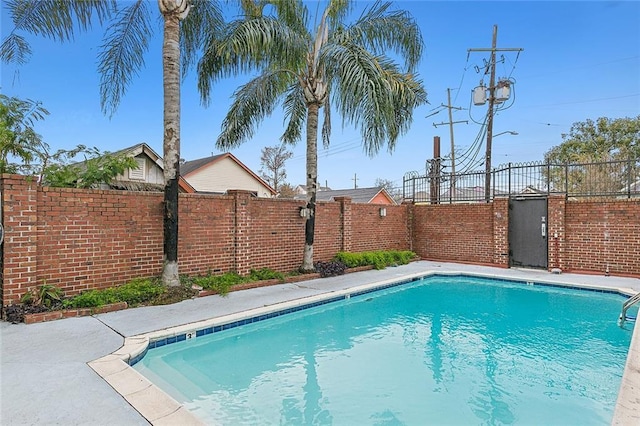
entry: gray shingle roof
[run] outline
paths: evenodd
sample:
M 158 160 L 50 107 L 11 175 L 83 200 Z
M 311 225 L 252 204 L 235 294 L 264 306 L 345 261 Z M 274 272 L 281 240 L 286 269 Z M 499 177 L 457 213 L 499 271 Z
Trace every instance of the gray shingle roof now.
M 316 197 L 317 201 L 334 201 L 336 197 L 349 197 L 353 203 L 369 203 L 379 193 L 383 191 L 383 187 L 372 187 L 370 188 L 344 189 L 345 190 L 326 190 L 318 191 Z
M 196 170 L 205 165 L 218 159 L 219 158 L 224 156 L 226 154 L 221 154 L 212 156 L 185 162 L 180 165 L 180 174 L 184 175 L 188 174 L 195 170 Z

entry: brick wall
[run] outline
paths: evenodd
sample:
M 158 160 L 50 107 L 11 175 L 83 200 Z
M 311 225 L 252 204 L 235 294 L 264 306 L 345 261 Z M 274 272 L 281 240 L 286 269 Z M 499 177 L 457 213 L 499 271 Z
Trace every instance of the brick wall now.
M 179 232 L 178 251 L 179 273 L 188 275 L 223 272 L 235 269 L 236 246 L 235 241 L 235 198 L 230 196 L 197 195 L 193 194 L 180 194 L 179 207 Z M 162 258 L 162 234 L 158 235 L 160 244 L 155 251 L 156 255 Z M 163 201 L 163 194 L 157 194 L 156 203 L 159 209 Z M 162 211 L 158 209 L 156 219 L 162 225 Z M 161 270 L 161 264 L 156 266 Z M 155 229 L 161 232 L 160 227 Z
M 417 205 L 413 207 L 413 250 L 422 257 L 426 259 L 481 264 L 493 264 L 496 252 L 496 245 L 494 239 L 494 204 L 490 203 L 474 204 L 453 204 Z M 507 212 L 502 212 L 502 220 L 508 220 Z
M 619 200 L 617 201 L 583 201 L 566 203 L 565 224 L 565 239 L 562 243 L 564 270 L 592 272 L 603 274 L 640 276 L 640 200 Z
M 2 292 L 3 305 L 15 302 L 28 290 L 45 282 L 63 289 L 67 295 L 122 284 L 134 278 L 159 276 L 162 269 L 162 193 L 71 189 L 38 187 L 33 181 L 14 175 L 3 175 L 0 184 L 2 199 L 2 219 L 6 232 L 5 243 L 1 246 L 3 263 Z M 196 275 L 234 271 L 245 275 L 252 269 L 267 268 L 283 272 L 295 271 L 302 263 L 305 221 L 299 214 L 299 208 L 305 206 L 303 201 L 254 198 L 246 191 L 231 191 L 225 196 L 194 194 L 181 194 L 179 205 L 179 265 L 181 274 Z M 406 206 L 387 206 L 387 217 L 381 218 L 377 205 L 353 205 L 348 197 L 336 202 L 318 202 L 314 254 L 314 260 L 329 260 L 340 250 L 352 250 L 409 249 L 406 222 Z
M 407 227 L 408 210 L 407 206 L 380 205 L 372 207 L 370 204 L 352 204 L 351 217 L 352 243 L 349 251 L 356 252 L 379 250 L 407 250 L 410 246 L 410 239 Z M 386 216 L 382 217 L 379 214 L 382 207 L 385 211 Z
M 133 278 L 159 276 L 162 268 L 162 193 L 41 188 L 33 181 L 17 175 L 1 175 L 0 192 L 2 221 L 6 238 L 0 249 L 2 267 L 1 284 L 3 305 L 15 302 L 29 289 L 46 282 L 60 287 L 69 295 L 88 289 L 119 285 Z M 381 205 L 355 204 L 347 197 L 332 202 L 320 202 L 317 206 L 314 260 L 330 260 L 337 251 L 412 250 L 424 259 L 508 267 L 508 199 L 496 199 L 493 203 L 385 206 L 386 216 L 380 216 Z M 180 273 L 192 275 L 233 271 L 245 274 L 252 269 L 268 268 L 283 272 L 295 270 L 302 264 L 305 220 L 298 215 L 303 201 L 255 198 L 245 191 L 231 191 L 227 196 L 192 194 L 180 194 L 179 251 Z M 567 201 L 563 196 L 551 196 L 549 200 L 549 267 L 568 271 L 640 276 L 640 201 L 621 200 L 617 201 L 583 202 Z

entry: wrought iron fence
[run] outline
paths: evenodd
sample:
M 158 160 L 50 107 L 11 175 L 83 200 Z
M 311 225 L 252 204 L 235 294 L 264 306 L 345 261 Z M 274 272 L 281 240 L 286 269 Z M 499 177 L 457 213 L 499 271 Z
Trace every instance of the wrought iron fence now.
M 498 196 L 515 196 L 564 194 L 571 199 L 614 198 L 640 198 L 640 159 L 629 160 L 573 164 L 523 163 L 502 165 L 492 170 L 488 179 L 485 171 L 456 174 L 437 172 L 441 168 L 436 164 L 429 168 L 433 171 L 422 176 L 417 172 L 408 172 L 403 176 L 403 200 L 424 203 L 487 202 Z

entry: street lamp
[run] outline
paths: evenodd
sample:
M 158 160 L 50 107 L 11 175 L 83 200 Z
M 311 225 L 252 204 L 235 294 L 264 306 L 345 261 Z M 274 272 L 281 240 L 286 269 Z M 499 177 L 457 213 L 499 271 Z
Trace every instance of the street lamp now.
M 505 134 L 518 135 L 518 132 L 512 131 L 503 131 L 505 132 L 501 132 L 497 134 L 494 134 L 493 136 L 494 138 L 501 135 Z

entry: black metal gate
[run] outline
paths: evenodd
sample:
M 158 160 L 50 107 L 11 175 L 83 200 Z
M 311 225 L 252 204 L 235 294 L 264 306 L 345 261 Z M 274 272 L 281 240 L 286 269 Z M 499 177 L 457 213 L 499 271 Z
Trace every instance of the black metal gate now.
M 509 206 L 509 256 L 510 266 L 537 268 L 548 268 L 548 256 L 547 231 L 548 227 L 547 206 L 547 199 L 538 197 L 518 197 L 510 199 Z

